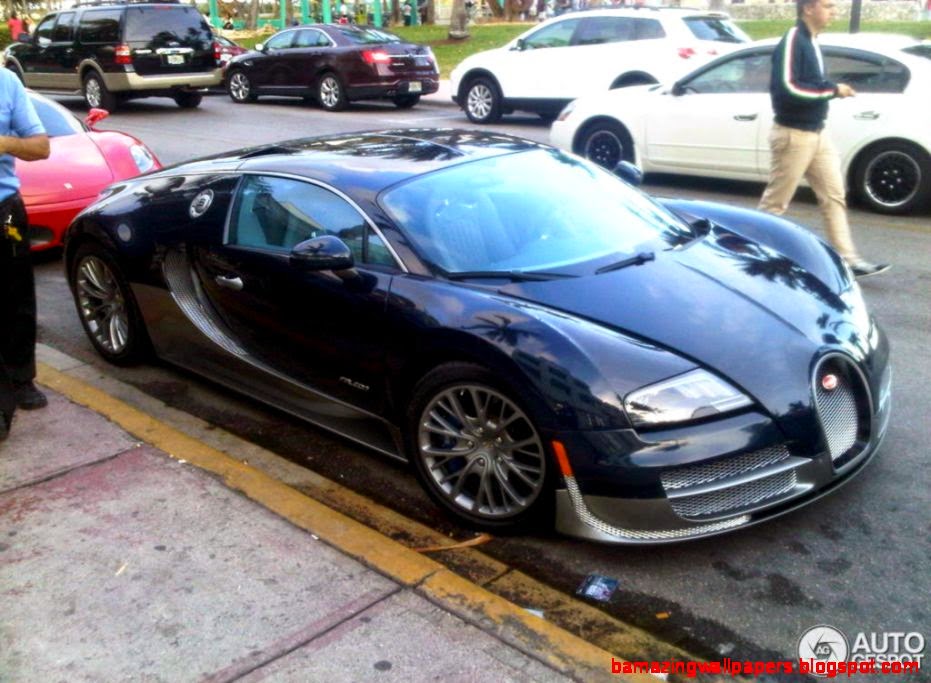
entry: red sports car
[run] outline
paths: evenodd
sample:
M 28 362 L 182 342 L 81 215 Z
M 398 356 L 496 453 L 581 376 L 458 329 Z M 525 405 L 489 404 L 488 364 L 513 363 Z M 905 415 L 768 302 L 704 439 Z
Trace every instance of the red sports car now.
M 162 167 L 157 158 L 142 142 L 130 135 L 114 131 L 97 131 L 92 127 L 109 114 L 103 109 L 92 109 L 82 123 L 68 109 L 30 90 L 29 96 L 50 138 L 51 153 L 48 159 L 30 162 L 16 161 L 16 171 L 22 182 L 21 192 L 28 210 L 32 251 L 38 251 L 60 246 L 64 232 L 76 214 L 95 199 L 103 188 L 111 184 Z

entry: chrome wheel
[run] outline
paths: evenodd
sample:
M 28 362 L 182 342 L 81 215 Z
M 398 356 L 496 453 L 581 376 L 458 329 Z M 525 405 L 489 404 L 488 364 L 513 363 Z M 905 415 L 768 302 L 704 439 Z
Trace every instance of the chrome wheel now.
M 107 263 L 97 256 L 86 256 L 78 265 L 75 282 L 79 313 L 88 331 L 98 345 L 106 351 L 115 355 L 123 353 L 130 342 L 128 313 L 123 293 L 117 280 Z
M 251 92 L 251 85 L 247 76 L 239 70 L 230 77 L 228 89 L 232 99 L 238 102 L 244 102 L 249 99 Z
M 483 82 L 478 82 L 469 89 L 467 97 L 467 112 L 474 120 L 485 120 L 490 116 L 494 103 L 494 99 L 495 95 L 489 86 Z
M 870 159 L 864 171 L 864 190 L 868 197 L 877 204 L 889 209 L 895 209 L 913 200 L 919 190 L 922 180 L 922 169 L 917 159 L 901 150 L 884 150 Z
M 341 87 L 339 82 L 335 76 L 327 75 L 321 80 L 319 88 L 319 96 L 321 104 L 327 109 L 335 109 L 341 104 L 342 96 Z
M 587 136 L 583 149 L 583 156 L 603 167 L 612 170 L 624 159 L 624 146 L 618 134 L 613 130 L 606 128 L 598 128 Z
M 102 91 L 100 82 L 94 77 L 89 77 L 85 83 L 85 99 L 90 108 L 94 108 L 101 107 L 102 101 Z
M 459 384 L 443 389 L 427 402 L 418 422 L 417 454 L 432 486 L 452 507 L 480 519 L 492 521 L 513 517 L 528 509 L 540 496 L 546 481 L 546 458 L 542 441 L 531 421 L 518 406 L 501 393 L 482 384 Z

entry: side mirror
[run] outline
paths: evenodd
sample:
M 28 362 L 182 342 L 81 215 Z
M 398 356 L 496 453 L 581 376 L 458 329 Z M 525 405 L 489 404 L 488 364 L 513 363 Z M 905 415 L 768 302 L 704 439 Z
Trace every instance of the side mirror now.
M 686 89 L 683 83 L 678 81 L 673 84 L 671 91 L 672 96 L 681 96 L 686 93 Z
M 109 116 L 109 112 L 107 110 L 99 108 L 92 108 L 84 119 L 85 125 L 93 131 L 95 124 L 101 121 Z
M 642 184 L 643 174 L 640 168 L 628 161 L 620 161 L 614 169 L 613 173 L 632 186 L 638 187 Z
M 260 52 L 265 52 L 265 44 L 263 43 L 257 43 L 254 47 L 254 49 Z
M 527 47 L 523 38 L 518 38 L 515 43 L 512 49 L 518 51 L 522 51 Z
M 354 262 L 351 250 L 343 241 L 333 235 L 326 235 L 306 240 L 296 245 L 290 253 L 290 265 L 308 271 L 321 271 L 326 270 L 341 271 L 353 268 Z

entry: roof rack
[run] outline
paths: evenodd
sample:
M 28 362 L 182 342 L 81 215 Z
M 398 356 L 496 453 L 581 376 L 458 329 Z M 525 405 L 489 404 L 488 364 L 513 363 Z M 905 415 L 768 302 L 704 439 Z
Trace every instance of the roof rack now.
M 181 0 L 80 0 L 72 5 L 72 8 L 76 8 L 98 6 L 123 5 L 132 4 L 181 4 Z

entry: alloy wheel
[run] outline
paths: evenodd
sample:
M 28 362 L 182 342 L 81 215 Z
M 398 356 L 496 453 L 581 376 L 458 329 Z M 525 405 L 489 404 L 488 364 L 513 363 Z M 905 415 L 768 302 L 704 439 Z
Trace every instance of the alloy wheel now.
M 494 101 L 494 94 L 488 86 L 484 83 L 477 83 L 469 89 L 467 97 L 467 107 L 470 114 L 477 119 L 486 119 L 491 113 Z
M 543 442 L 527 415 L 503 394 L 484 385 L 460 384 L 442 390 L 428 402 L 420 418 L 418 432 L 418 454 L 435 489 L 454 507 L 485 520 L 499 520 L 515 516 L 527 509 L 536 501 L 545 485 L 546 463 Z
M 920 188 L 922 171 L 918 161 L 910 155 L 898 150 L 885 150 L 872 158 L 867 165 L 864 175 L 864 189 L 873 201 L 889 209 L 893 209 L 907 203 L 913 199 Z
M 80 262 L 77 270 L 76 285 L 80 314 L 88 330 L 100 346 L 113 354 L 121 354 L 130 342 L 128 312 L 122 292 L 115 276 L 106 262 L 95 256 L 88 256 Z
M 339 103 L 341 96 L 340 85 L 334 76 L 327 76 L 320 82 L 320 98 L 323 105 L 329 109 L 336 107 Z
M 102 100 L 101 83 L 94 77 L 89 77 L 85 83 L 85 98 L 89 106 L 92 108 L 100 107 Z
M 238 71 L 230 77 L 229 89 L 231 96 L 238 101 L 245 101 L 249 98 L 250 92 L 250 84 L 248 78 L 242 73 Z

